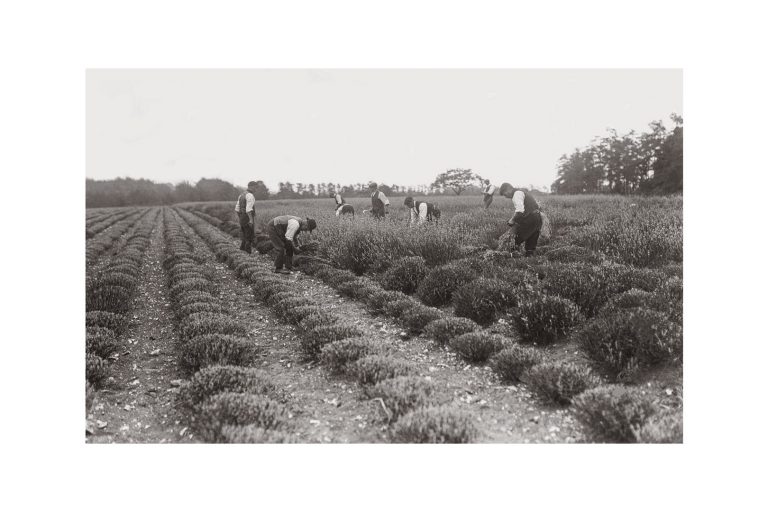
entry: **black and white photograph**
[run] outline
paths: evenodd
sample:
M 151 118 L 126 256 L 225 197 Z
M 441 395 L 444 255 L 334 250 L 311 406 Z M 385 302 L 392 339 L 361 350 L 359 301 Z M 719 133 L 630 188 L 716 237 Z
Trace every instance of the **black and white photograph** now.
M 644 2 L 472 0 L 287 0 L 131 0 L 33 0 L 0 4 L 3 255 L 3 510 L 214 511 L 603 511 L 762 510 L 765 343 L 765 243 L 760 231 L 768 173 L 764 172 L 768 78 L 762 49 L 768 45 L 760 4 L 743 0 L 722 3 L 649 0 Z
M 86 443 L 683 443 L 683 129 L 682 70 L 365 70 L 295 69 L 291 70 L 88 70 L 86 85 L 86 348 Z

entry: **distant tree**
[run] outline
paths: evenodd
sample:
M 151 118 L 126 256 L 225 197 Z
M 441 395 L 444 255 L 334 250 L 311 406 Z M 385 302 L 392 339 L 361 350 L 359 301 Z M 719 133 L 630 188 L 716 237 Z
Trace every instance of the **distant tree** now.
M 189 202 L 198 200 L 196 188 L 187 181 L 183 181 L 175 185 L 174 192 L 174 202 Z
M 219 179 L 212 179 L 202 178 L 196 183 L 195 187 L 197 194 L 198 201 L 211 201 L 234 200 L 237 198 L 240 192 L 234 185 L 226 181 Z
M 453 190 L 456 195 L 460 195 L 465 190 L 477 179 L 477 175 L 473 174 L 471 169 L 464 169 L 456 168 L 454 169 L 450 169 L 438 175 L 434 182 L 432 183 L 431 188 L 441 190 L 447 187 Z
M 673 113 L 670 117 L 676 126 L 670 133 L 659 120 L 649 124 L 650 131 L 638 134 L 633 131 L 622 135 L 610 128 L 606 136 L 595 138 L 587 148 L 577 149 L 569 155 L 563 155 L 557 163 L 558 176 L 551 188 L 553 193 L 568 194 L 605 192 L 625 194 L 644 193 L 668 193 L 683 192 L 683 118 Z
M 292 199 L 297 198 L 297 195 L 293 188 L 293 184 L 289 182 L 282 182 L 278 184 L 279 189 L 275 197 L 281 199 Z
M 262 180 L 257 180 L 256 183 L 255 189 L 253 193 L 256 200 L 264 200 L 269 199 L 269 191 L 267 187 Z
M 672 119 L 677 125 L 663 142 L 660 147 L 653 165 L 653 176 L 647 183 L 645 189 L 649 192 L 661 194 L 678 193 L 683 191 L 683 135 L 682 118 L 673 114 Z

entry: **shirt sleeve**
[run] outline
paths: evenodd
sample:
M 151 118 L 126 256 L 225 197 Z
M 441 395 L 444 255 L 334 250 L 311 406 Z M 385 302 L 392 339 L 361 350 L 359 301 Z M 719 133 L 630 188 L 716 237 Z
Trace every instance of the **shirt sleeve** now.
M 285 237 L 286 240 L 293 241 L 294 236 L 295 236 L 299 229 L 300 225 L 298 221 L 294 219 L 290 219 L 288 222 Z
M 426 220 L 427 216 L 428 208 L 428 206 L 426 202 L 424 202 L 420 204 L 419 209 L 419 220 L 422 221 Z
M 250 212 L 254 212 L 255 206 L 255 197 L 252 193 L 248 193 L 246 196 L 246 213 Z
M 487 194 L 491 195 L 494 194 L 494 193 L 496 189 L 494 185 L 489 185 L 487 192 Z
M 524 213 L 524 203 L 525 195 L 523 191 L 519 190 L 514 193 L 512 200 L 515 209 L 515 213 Z
M 417 221 L 416 220 L 417 217 L 415 208 L 412 207 L 408 210 L 410 210 L 410 223 L 413 224 Z
M 240 201 L 238 197 L 238 201 L 237 199 L 234 211 L 237 213 L 239 213 L 240 209 Z
M 379 198 L 386 206 L 390 205 L 390 203 L 388 199 L 384 193 L 380 191 L 379 192 Z

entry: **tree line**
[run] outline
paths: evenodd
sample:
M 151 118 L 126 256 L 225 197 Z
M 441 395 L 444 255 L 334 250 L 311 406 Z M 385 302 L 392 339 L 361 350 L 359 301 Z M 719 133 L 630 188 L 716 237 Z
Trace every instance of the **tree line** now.
M 157 205 L 167 205 L 186 202 L 236 200 L 244 188 L 240 188 L 225 180 L 204 178 L 193 184 L 185 181 L 177 184 L 157 183 L 147 179 L 118 178 L 109 180 L 86 179 L 86 207 L 148 206 Z M 257 181 L 257 186 L 254 194 L 257 200 L 276 199 L 306 199 L 330 196 L 331 191 L 337 191 L 345 197 L 369 197 L 368 182 L 343 185 L 336 183 L 305 183 L 279 182 L 277 191 L 272 191 L 261 181 Z M 424 195 L 429 194 L 433 195 L 452 194 L 451 188 L 436 188 L 432 186 L 403 186 L 395 184 L 389 185 L 380 183 L 379 188 L 388 196 Z M 480 187 L 470 185 L 462 190 L 469 194 L 480 194 Z
M 649 131 L 640 133 L 633 131 L 620 135 L 615 129 L 609 129 L 606 136 L 598 137 L 588 146 L 562 156 L 558 163 L 558 176 L 551 188 L 552 192 L 558 194 L 611 193 L 626 194 L 645 193 L 660 194 L 683 193 L 683 118 L 673 113 L 670 117 L 674 124 L 673 130 L 667 130 L 661 121 L 655 121 L 649 124 Z

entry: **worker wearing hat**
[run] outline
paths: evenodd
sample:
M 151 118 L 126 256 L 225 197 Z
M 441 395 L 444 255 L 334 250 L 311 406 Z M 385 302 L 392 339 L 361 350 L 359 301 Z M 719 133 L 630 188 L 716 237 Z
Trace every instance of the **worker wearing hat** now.
M 309 218 L 303 219 L 297 216 L 283 215 L 270 220 L 267 226 L 267 232 L 272 243 L 276 251 L 275 268 L 274 272 L 279 273 L 290 273 L 292 270 L 293 257 L 295 249 L 300 249 L 300 245 L 297 237 L 301 231 L 307 231 L 311 233 L 317 226 L 316 220 Z

